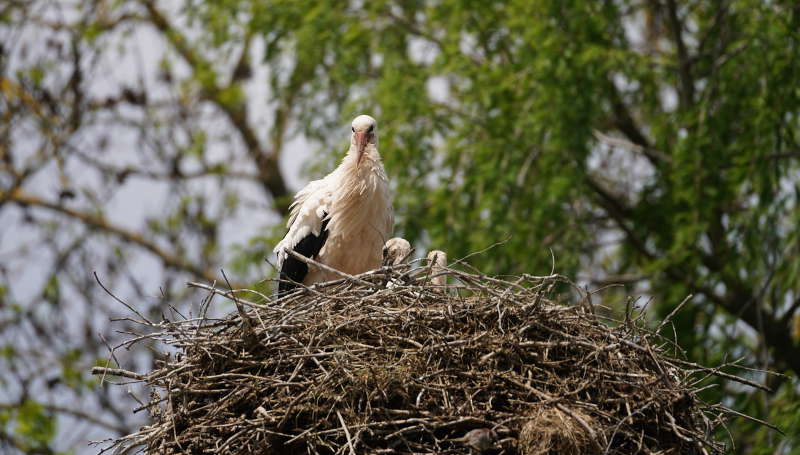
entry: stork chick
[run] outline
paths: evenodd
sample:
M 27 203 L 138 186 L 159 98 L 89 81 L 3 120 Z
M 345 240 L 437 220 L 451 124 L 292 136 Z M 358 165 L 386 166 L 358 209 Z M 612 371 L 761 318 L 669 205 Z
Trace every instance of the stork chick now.
M 409 242 L 403 238 L 395 237 L 387 241 L 383 248 L 383 266 L 397 266 L 406 263 L 413 250 Z M 387 288 L 390 289 L 403 285 L 404 281 L 397 276 L 392 276 L 387 283 Z
M 377 124 L 375 119 L 367 115 L 360 115 L 352 121 L 350 148 L 339 166 L 331 173 L 322 179 L 313 181 L 296 194 L 287 224 L 288 232 L 274 250 L 277 255 L 277 266 L 280 272 L 279 296 L 286 294 L 300 283 L 307 285 L 342 277 L 339 275 L 308 264 L 288 254 L 286 250 L 291 250 L 346 274 L 358 274 L 380 267 L 384 242 L 393 229 L 394 219 L 388 180 L 378 150 Z
M 446 283 L 446 275 L 435 276 L 436 274 L 442 273 L 447 266 L 447 255 L 443 251 L 437 250 L 431 250 L 426 257 L 428 266 L 431 267 L 431 273 L 434 277 L 431 279 L 431 283 L 436 286 L 444 286 Z
M 383 248 L 383 266 L 396 266 L 405 263 L 412 252 L 411 244 L 406 240 L 399 237 L 388 239 Z

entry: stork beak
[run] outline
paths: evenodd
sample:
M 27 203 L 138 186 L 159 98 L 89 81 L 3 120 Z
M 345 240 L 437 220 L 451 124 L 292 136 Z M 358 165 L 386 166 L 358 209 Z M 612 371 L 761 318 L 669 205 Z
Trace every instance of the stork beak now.
M 357 148 L 357 166 L 359 165 L 363 157 L 364 152 L 367 144 L 367 133 L 363 131 L 358 131 L 360 132 L 355 132 L 355 136 Z

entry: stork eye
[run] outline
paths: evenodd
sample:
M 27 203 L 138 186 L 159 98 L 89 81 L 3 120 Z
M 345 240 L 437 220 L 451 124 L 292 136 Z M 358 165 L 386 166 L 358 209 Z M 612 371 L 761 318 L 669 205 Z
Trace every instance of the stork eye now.
M 370 127 L 368 129 L 368 133 L 372 133 L 373 129 L 374 129 L 374 125 L 370 125 Z
M 351 127 L 351 131 L 354 132 L 355 132 L 354 127 Z

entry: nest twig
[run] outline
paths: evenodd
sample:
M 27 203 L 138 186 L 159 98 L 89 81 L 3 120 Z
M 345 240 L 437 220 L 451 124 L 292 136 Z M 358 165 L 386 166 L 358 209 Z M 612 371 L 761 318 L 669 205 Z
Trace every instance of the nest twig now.
M 696 378 L 721 373 L 671 356 L 664 341 L 639 318 L 603 323 L 588 304 L 562 305 L 549 300 L 563 278 L 522 276 L 510 281 L 452 269 L 443 270 L 452 284 L 444 288 L 430 285 L 430 269 L 405 266 L 380 270 L 298 291 L 284 298 L 257 303 L 212 286 L 196 285 L 234 301 L 238 310 L 224 319 L 201 318 L 157 322 L 140 320 L 144 334 L 129 341 L 155 340 L 173 346 L 179 354 L 157 362 L 154 371 L 142 374 L 97 367 L 96 374 L 121 376 L 146 383 L 154 392 L 146 407 L 153 421 L 136 433 L 111 442 L 103 450 L 138 447 L 148 453 L 283 454 L 426 453 L 451 454 L 475 452 L 462 436 L 477 428 L 493 429 L 498 440 L 482 452 L 502 454 L 546 454 L 723 453 L 725 444 L 713 438 L 715 428 L 722 423 L 725 410 L 717 405 L 705 405 L 697 398 Z

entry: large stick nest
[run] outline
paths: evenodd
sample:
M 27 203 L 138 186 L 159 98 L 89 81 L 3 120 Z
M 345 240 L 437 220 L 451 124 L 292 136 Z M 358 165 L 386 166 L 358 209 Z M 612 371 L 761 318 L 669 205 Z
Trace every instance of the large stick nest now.
M 143 325 L 142 336 L 132 338 L 129 344 L 151 339 L 172 346 L 172 352 L 148 374 L 96 367 L 95 374 L 124 376 L 146 383 L 154 392 L 145 406 L 153 421 L 136 433 L 116 440 L 105 449 L 136 448 L 155 454 L 201 453 L 232 454 L 438 453 L 554 454 L 721 453 L 725 446 L 711 436 L 726 412 L 719 405 L 705 405 L 697 398 L 697 381 L 707 374 L 728 375 L 670 356 L 677 348 L 648 328 L 642 315 L 611 321 L 595 314 L 595 307 L 560 277 L 519 277 L 509 282 L 447 268 L 450 286 L 432 286 L 430 268 L 403 267 L 372 272 L 256 304 L 212 287 L 198 317 L 152 323 L 140 315 L 132 319 Z M 222 320 L 202 317 L 214 294 L 234 302 L 239 310 Z M 464 436 L 477 428 L 495 431 L 484 446 Z M 557 291 L 573 304 L 567 305 L 549 300 Z

